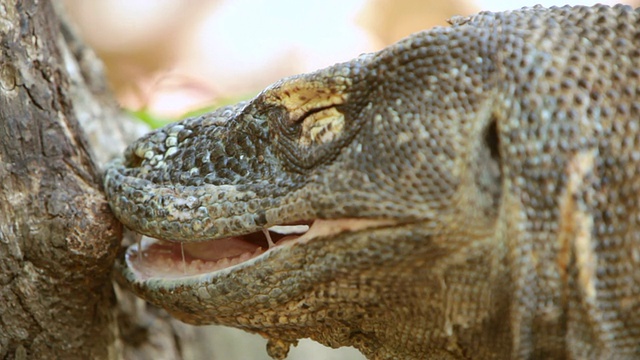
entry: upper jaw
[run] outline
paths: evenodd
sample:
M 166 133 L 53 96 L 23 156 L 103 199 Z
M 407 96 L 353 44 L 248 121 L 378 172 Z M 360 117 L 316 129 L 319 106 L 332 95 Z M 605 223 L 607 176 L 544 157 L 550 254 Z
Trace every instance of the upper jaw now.
M 153 237 L 181 241 L 200 241 L 225 236 L 235 235 L 240 231 L 259 229 L 266 223 L 263 212 L 252 212 L 245 210 L 257 201 L 254 191 L 239 191 L 236 187 L 227 185 L 217 186 L 212 185 L 179 187 L 154 183 L 149 180 L 123 175 L 120 167 L 111 166 L 107 171 L 105 178 L 105 187 L 112 209 L 118 218 L 129 228 L 139 233 Z

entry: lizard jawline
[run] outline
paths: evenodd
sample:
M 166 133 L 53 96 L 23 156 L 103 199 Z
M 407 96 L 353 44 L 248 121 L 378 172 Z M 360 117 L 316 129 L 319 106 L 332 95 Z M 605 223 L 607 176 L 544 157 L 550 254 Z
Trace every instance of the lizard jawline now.
M 297 234 L 282 234 L 283 230 L 281 226 L 271 227 L 269 233 L 275 245 L 270 247 L 264 232 L 256 232 L 240 236 L 236 236 L 201 242 L 181 242 L 164 241 L 144 236 L 140 242 L 129 247 L 126 254 L 126 261 L 130 269 L 134 270 L 140 280 L 155 278 L 175 279 L 206 274 L 225 269 L 244 263 L 268 252 L 275 251 L 296 244 L 303 244 L 316 238 L 327 237 L 341 233 L 355 231 L 393 224 L 396 221 L 382 220 L 356 219 L 322 220 L 318 219 L 311 222 L 303 222 L 304 225 L 309 224 L 308 230 L 301 235 L 298 229 Z

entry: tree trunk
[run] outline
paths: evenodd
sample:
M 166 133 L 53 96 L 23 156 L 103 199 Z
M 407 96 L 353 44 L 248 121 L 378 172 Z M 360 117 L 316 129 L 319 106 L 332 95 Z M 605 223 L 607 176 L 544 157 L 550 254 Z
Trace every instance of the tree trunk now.
M 110 358 L 115 354 L 116 329 L 114 311 L 115 298 L 109 275 L 123 229 L 111 214 L 101 190 L 100 178 L 77 118 L 72 80 L 68 72 L 70 66 L 78 65 L 65 63 L 70 50 L 62 33 L 51 2 L 13 0 L 0 3 L 0 303 L 0 358 Z
M 58 18 L 57 1 L 17 0 L 0 0 L 0 359 L 106 359 L 179 358 L 175 329 L 169 320 L 153 318 L 149 326 L 142 327 L 135 323 L 146 318 L 136 312 L 141 308 L 131 295 L 119 293 L 117 305 L 110 274 L 122 235 L 122 227 L 112 215 L 101 190 L 101 177 L 80 122 L 87 130 L 101 162 L 122 151 L 127 133 L 134 139 L 140 132 L 125 128 L 127 123 L 106 87 L 101 65 L 90 50 L 83 46 L 66 23 Z M 152 333 L 160 343 L 145 345 L 149 338 L 135 335 Z

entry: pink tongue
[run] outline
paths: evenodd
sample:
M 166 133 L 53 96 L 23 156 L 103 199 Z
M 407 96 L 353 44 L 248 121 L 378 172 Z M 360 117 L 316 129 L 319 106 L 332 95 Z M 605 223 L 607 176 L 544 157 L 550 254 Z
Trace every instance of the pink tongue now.
M 253 253 L 259 246 L 245 240 L 241 237 L 231 237 L 227 238 L 206 242 L 188 243 L 184 243 L 184 253 L 196 259 L 211 261 L 239 256 L 244 253 Z

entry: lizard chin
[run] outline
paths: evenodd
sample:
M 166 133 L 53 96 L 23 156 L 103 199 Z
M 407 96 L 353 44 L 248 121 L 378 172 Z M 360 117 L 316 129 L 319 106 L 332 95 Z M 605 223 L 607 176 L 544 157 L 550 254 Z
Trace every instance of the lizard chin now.
M 325 220 L 318 219 L 310 221 L 303 221 L 293 225 L 278 225 L 267 228 L 262 232 L 255 232 L 239 236 L 234 236 L 213 240 L 197 242 L 182 242 L 166 241 L 143 236 L 139 242 L 129 247 L 126 252 L 126 262 L 140 280 L 146 280 L 154 278 L 175 279 L 203 275 L 230 268 L 251 261 L 270 251 L 277 251 L 281 248 L 306 243 L 316 238 L 327 237 L 345 232 L 349 232 L 389 225 L 397 223 L 389 220 L 351 219 Z

